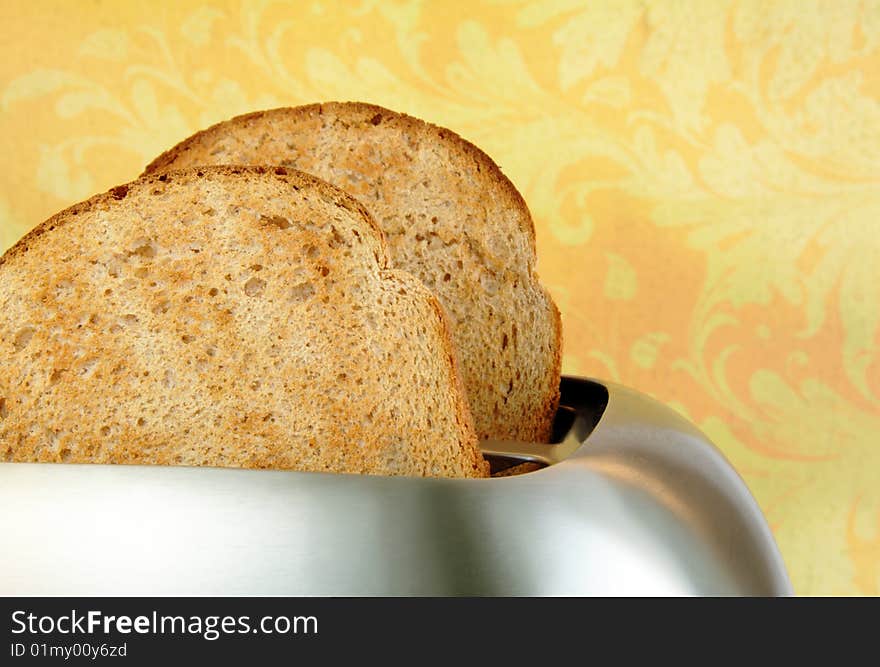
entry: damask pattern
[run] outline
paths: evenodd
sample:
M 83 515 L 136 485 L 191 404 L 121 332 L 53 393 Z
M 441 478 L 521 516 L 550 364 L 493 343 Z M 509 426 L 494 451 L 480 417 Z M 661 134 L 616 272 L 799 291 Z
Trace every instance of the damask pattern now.
M 536 219 L 540 274 L 562 309 L 565 335 L 564 371 L 611 379 L 646 391 L 680 411 L 707 432 L 744 476 L 771 523 L 799 594 L 880 594 L 880 49 L 880 3 L 787 1 L 501 0 L 450 2 L 367 0 L 356 2 L 196 1 L 71 3 L 7 0 L 2 8 L 5 39 L 0 68 L 0 165 L 0 248 L 5 249 L 31 227 L 72 202 L 134 178 L 156 154 L 208 124 L 254 109 L 324 100 L 362 100 L 401 110 L 452 128 L 491 154 L 522 192 Z

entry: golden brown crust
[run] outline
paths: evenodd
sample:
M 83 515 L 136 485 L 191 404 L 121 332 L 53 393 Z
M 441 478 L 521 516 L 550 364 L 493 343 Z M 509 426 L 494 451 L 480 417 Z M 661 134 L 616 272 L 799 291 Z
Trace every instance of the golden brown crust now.
M 429 128 L 439 140 L 453 144 L 462 153 L 469 156 L 493 175 L 496 185 L 524 211 L 527 227 L 522 230 L 529 235 L 534 254 L 536 235 L 534 225 L 527 204 L 521 194 L 492 158 L 478 147 L 455 132 L 401 112 L 397 112 L 377 105 L 362 102 L 361 101 L 315 103 L 293 107 L 284 107 L 247 113 L 217 123 L 192 135 L 156 158 L 144 169 L 143 175 L 160 172 L 173 167 L 175 161 L 192 147 L 207 139 L 230 124 L 243 124 L 251 120 L 267 118 L 292 114 L 306 116 L 313 112 L 323 113 L 325 108 L 332 107 L 337 111 L 348 110 L 355 113 L 372 114 L 380 114 L 384 117 L 392 118 L 415 129 Z
M 463 423 L 473 434 L 474 440 L 477 437 L 472 425 L 473 421 L 465 387 L 462 379 L 459 362 L 452 337 L 448 328 L 444 328 L 443 335 L 443 353 L 452 367 L 457 389 L 456 396 L 457 407 Z M 490 465 L 480 454 L 474 457 L 474 469 L 478 472 L 477 476 L 486 477 L 490 475 Z M 448 317 L 439 300 L 425 288 L 425 292 L 431 295 L 430 303 L 441 321 L 448 322 Z
M 331 198 L 345 208 L 363 217 L 373 229 L 380 239 L 384 253 L 380 262 L 380 268 L 386 268 L 388 264 L 387 244 L 384 233 L 365 207 L 357 200 L 338 188 L 308 173 L 282 166 L 212 165 L 197 167 L 188 167 L 161 174 L 143 174 L 136 180 L 113 188 L 62 210 L 43 222 L 34 227 L 0 257 L 0 266 L 12 258 L 27 251 L 30 244 L 45 233 L 61 227 L 72 218 L 103 203 L 124 198 L 130 187 L 138 183 L 165 182 L 174 177 L 175 172 L 182 176 L 201 176 L 201 172 L 209 171 L 215 173 L 237 175 L 250 173 L 257 174 L 265 174 L 270 173 L 305 186 L 312 187 Z
M 548 395 L 543 409 L 541 422 L 543 426 L 541 441 L 549 442 L 552 436 L 553 421 L 559 406 L 560 396 L 560 386 L 563 344 L 561 313 L 553 300 L 549 298 L 555 323 L 554 327 L 556 338 L 555 344 L 553 345 L 554 355 L 552 363 L 548 368 L 548 382 L 557 389 Z

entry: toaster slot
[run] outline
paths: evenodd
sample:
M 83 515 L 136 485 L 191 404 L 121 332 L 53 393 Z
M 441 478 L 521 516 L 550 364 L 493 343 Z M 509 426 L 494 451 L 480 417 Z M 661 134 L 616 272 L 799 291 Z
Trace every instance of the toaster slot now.
M 561 401 L 554 418 L 551 443 L 535 443 L 506 440 L 487 440 L 480 443 L 484 456 L 489 462 L 492 476 L 507 476 L 526 473 L 560 462 L 575 452 L 587 439 L 598 423 L 607 406 L 608 400 L 608 389 L 599 383 L 579 378 L 563 377 L 561 387 Z

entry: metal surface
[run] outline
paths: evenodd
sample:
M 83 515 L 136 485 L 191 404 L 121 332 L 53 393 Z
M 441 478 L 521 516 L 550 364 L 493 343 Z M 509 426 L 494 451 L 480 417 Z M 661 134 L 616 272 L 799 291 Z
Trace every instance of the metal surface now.
M 583 443 L 562 462 L 528 475 L 484 480 L 419 479 L 292 472 L 170 467 L 0 463 L 0 594 L 136 595 L 201 594 L 396 595 L 785 595 L 792 591 L 776 545 L 760 511 L 741 479 L 702 434 L 668 409 L 638 393 L 611 384 L 564 377 L 563 403 L 575 409 L 574 427 Z
M 565 432 L 561 439 L 554 440 L 553 444 L 507 440 L 485 440 L 480 443 L 481 450 L 485 457 L 495 457 L 509 459 L 519 462 L 534 462 L 550 465 L 560 463 L 570 457 L 580 448 L 595 426 L 602 411 L 593 411 L 596 417 L 595 421 L 589 418 L 593 414 L 588 415 L 572 409 L 572 416 L 570 425 L 566 425 Z M 602 395 L 597 403 L 604 409 L 607 399 L 607 395 Z

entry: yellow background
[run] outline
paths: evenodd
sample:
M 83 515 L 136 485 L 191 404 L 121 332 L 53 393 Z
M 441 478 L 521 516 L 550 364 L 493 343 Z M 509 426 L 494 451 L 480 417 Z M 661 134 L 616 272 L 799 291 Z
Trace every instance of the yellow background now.
M 611 379 L 642 389 L 675 407 L 709 433 L 745 477 L 773 528 L 799 594 L 880 594 L 880 82 L 880 5 L 876 2 L 572 1 L 404 2 L 163 2 L 3 0 L 0 63 L 0 249 L 60 208 L 134 178 L 156 154 L 206 125 L 249 110 L 333 99 L 370 101 L 450 127 L 488 151 L 521 190 L 537 222 L 540 272 L 564 314 L 564 371 Z

